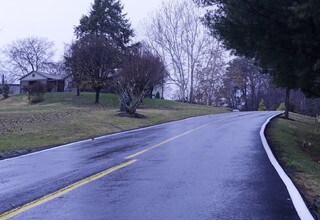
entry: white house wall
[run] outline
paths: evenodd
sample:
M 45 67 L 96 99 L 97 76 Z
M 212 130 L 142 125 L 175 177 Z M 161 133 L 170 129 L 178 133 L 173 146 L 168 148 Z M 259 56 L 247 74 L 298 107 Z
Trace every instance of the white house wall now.
M 20 85 L 9 85 L 9 94 L 20 94 Z

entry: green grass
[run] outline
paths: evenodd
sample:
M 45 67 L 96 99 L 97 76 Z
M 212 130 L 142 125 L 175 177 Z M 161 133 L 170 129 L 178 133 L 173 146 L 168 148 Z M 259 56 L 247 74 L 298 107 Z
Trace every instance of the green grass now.
M 28 149 L 35 150 L 80 140 L 117 132 L 166 122 L 194 116 L 226 112 L 228 109 L 181 103 L 171 101 L 146 99 L 144 101 L 137 113 L 144 115 L 148 118 L 140 119 L 114 116 L 118 113 L 119 99 L 117 95 L 102 93 L 100 97 L 100 104 L 94 104 L 95 93 L 82 93 L 79 97 L 72 93 L 49 93 L 45 95 L 43 102 L 36 104 L 30 104 L 25 95 L 16 95 L 4 100 L 0 100 L 0 153 L 10 152 L 22 149 Z
M 309 204 L 313 204 L 314 199 L 320 197 L 320 123 L 319 119 L 292 113 L 290 113 L 290 120 L 286 120 L 283 118 L 278 118 L 272 121 L 267 130 L 267 136 L 271 144 L 276 155 L 287 172 L 306 198 Z M 320 216 L 320 209 L 317 214 Z

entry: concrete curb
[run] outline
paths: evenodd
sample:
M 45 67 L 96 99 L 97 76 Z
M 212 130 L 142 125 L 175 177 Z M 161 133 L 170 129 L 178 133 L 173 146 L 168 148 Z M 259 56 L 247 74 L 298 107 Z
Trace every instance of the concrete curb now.
M 299 192 L 295 186 L 292 181 L 285 172 L 278 162 L 273 154 L 269 145 L 266 139 L 265 134 L 266 127 L 272 119 L 283 113 L 279 113 L 269 118 L 263 125 L 260 131 L 260 136 L 265 150 L 267 154 L 270 161 L 276 170 L 280 177 L 284 183 L 288 191 L 294 206 L 301 220 L 312 220 L 314 219 L 306 205 L 304 201 Z

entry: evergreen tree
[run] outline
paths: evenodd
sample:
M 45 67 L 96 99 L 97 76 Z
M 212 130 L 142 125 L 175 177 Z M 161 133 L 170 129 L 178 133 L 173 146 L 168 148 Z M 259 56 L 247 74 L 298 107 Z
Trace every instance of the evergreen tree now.
M 75 33 L 78 39 L 89 34 L 93 34 L 106 37 L 109 42 L 113 42 L 115 46 L 124 49 L 129 42 L 131 37 L 133 37 L 133 30 L 131 29 L 131 25 L 128 19 L 126 19 L 126 14 L 122 13 L 123 6 L 119 0 L 95 0 L 93 4 L 88 16 L 84 14 L 80 20 L 80 24 L 75 28 Z
M 3 99 L 4 97 L 5 99 L 9 97 L 9 85 L 8 84 L 4 84 L 2 90 Z
M 277 111 L 284 111 L 286 109 L 285 104 L 286 103 L 281 103 L 277 109 Z
M 265 105 L 265 103 L 263 99 L 261 99 L 259 103 L 259 105 L 258 110 L 261 111 L 266 111 L 267 109 Z
M 232 49 L 237 53 L 249 57 L 253 57 L 258 61 L 260 65 L 266 68 L 271 75 L 276 85 L 287 89 L 286 100 L 286 106 L 289 106 L 288 100 L 292 89 L 301 89 L 306 95 L 320 97 L 320 28 L 320 0 L 314 0 L 299 1 L 291 0 L 267 0 L 194 0 L 206 5 L 215 5 L 215 9 L 207 13 L 205 19 L 207 25 L 214 34 L 224 41 L 225 45 L 228 49 Z

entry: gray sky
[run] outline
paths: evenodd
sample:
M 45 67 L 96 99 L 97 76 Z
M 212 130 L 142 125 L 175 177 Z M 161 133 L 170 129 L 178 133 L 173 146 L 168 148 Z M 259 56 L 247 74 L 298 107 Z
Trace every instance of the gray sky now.
M 82 15 L 88 13 L 94 0 L 0 0 L 0 48 L 3 48 L 7 44 L 14 40 L 27 37 L 35 36 L 48 38 L 48 40 L 53 41 L 57 50 L 57 57 L 61 56 L 63 53 L 65 43 L 70 43 L 74 36 L 73 31 L 73 27 L 79 24 L 79 20 Z M 127 18 L 129 18 L 134 29 L 139 28 L 139 25 L 142 19 L 146 18 L 151 13 L 158 8 L 161 3 L 161 0 L 124 0 L 120 1 L 124 4 L 124 12 L 128 13 Z

